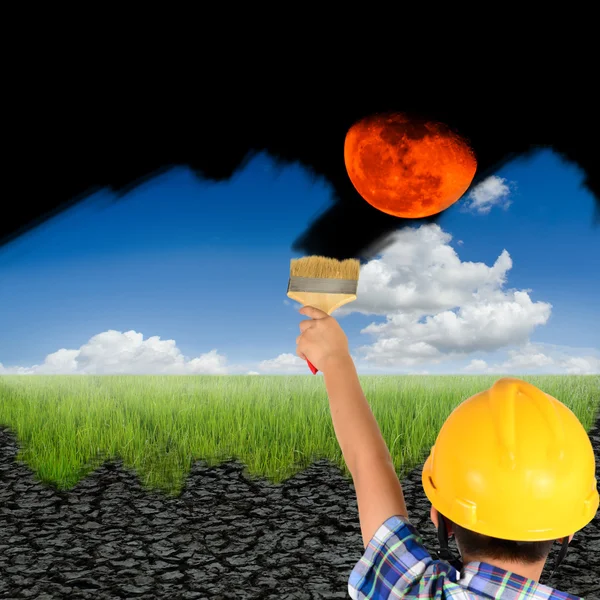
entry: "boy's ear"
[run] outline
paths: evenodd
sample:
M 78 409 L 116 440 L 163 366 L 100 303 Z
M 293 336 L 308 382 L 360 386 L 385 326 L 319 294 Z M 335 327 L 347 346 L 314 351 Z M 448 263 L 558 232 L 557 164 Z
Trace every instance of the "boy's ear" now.
M 430 517 L 436 529 L 437 529 L 438 525 L 438 520 L 439 514 L 437 510 L 431 505 L 430 513 Z
M 439 512 L 432 504 L 430 512 L 430 517 L 436 529 L 438 528 L 438 524 L 440 516 Z M 447 527 L 448 535 L 449 537 L 453 535 L 453 527 L 452 523 L 449 523 L 447 519 L 445 520 Z

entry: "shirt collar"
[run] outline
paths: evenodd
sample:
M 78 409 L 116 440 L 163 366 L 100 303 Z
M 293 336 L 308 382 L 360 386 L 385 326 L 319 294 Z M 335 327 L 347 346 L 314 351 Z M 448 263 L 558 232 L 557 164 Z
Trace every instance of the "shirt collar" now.
M 470 587 L 481 590 L 498 591 L 504 590 L 507 586 L 515 590 L 523 590 L 528 589 L 527 595 L 519 596 L 522 598 L 547 598 L 558 597 L 552 594 L 556 589 L 509 571 L 485 562 L 473 561 L 464 565 L 459 577 Z M 560 594 L 560 597 L 569 600 L 580 600 L 582 598 L 557 590 Z

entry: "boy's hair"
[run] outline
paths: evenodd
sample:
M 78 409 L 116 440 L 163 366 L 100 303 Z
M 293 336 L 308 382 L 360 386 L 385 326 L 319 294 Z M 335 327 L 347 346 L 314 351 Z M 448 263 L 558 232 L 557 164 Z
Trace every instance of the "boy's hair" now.
M 452 525 L 456 540 L 462 554 L 468 556 L 470 560 L 479 560 L 483 562 L 488 559 L 531 564 L 547 559 L 555 540 L 531 542 L 519 542 L 501 539 L 477 533 L 453 523 Z

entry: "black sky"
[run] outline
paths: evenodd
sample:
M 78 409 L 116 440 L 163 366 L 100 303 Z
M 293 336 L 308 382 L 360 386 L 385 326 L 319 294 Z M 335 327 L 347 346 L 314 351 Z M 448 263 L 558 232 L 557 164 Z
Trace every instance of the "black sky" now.
M 586 186 L 594 196 L 600 214 L 600 173 L 598 143 L 599 105 L 591 82 L 579 76 L 565 82 L 550 74 L 525 77 L 518 84 L 499 86 L 487 78 L 460 80 L 453 85 L 401 76 L 383 86 L 379 82 L 360 94 L 344 80 L 269 77 L 252 86 L 248 77 L 235 88 L 212 81 L 208 75 L 199 78 L 200 85 L 180 91 L 171 83 L 166 94 L 158 76 L 141 86 L 133 76 L 118 87 L 92 77 L 84 87 L 77 78 L 62 78 L 36 95 L 11 89 L 10 136 L 5 138 L 3 211 L 0 221 L 0 246 L 101 188 L 109 187 L 120 197 L 138 184 L 173 165 L 187 165 L 201 177 L 216 181 L 230 178 L 252 152 L 267 151 L 278 160 L 300 163 L 330 182 L 335 192 L 335 204 L 295 240 L 290 239 L 290 247 L 306 254 L 322 254 L 336 258 L 363 257 L 390 232 L 410 222 L 378 212 L 358 196 L 348 177 L 343 160 L 343 145 L 346 132 L 355 121 L 374 112 L 399 111 L 444 122 L 470 140 L 479 165 L 472 187 L 515 157 L 547 146 L 582 169 Z

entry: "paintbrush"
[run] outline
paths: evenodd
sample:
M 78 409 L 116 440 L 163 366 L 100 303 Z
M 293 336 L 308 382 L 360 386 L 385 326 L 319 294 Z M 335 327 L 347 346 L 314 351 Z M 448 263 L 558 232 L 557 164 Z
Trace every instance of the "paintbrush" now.
M 359 260 L 354 259 L 338 260 L 321 256 L 311 256 L 291 260 L 287 296 L 305 306 L 313 306 L 325 312 L 329 315 L 338 308 L 356 299 L 356 294 L 359 276 L 360 266 Z M 313 374 L 317 373 L 318 369 L 307 359 L 307 363 Z

